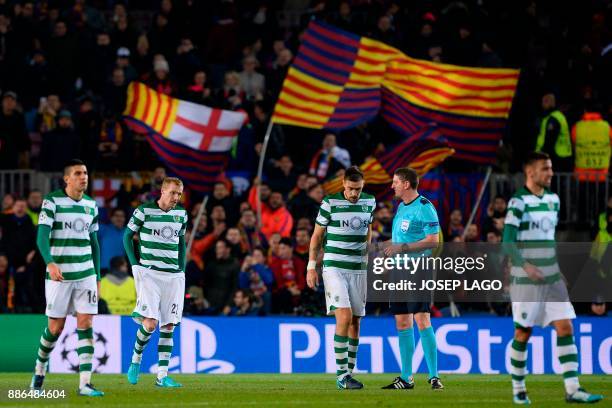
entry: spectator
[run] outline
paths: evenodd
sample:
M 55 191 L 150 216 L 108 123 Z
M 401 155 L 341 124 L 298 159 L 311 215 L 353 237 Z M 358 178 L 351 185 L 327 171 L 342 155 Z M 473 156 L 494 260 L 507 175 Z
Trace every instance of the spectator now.
M 57 94 L 50 94 L 46 97 L 41 97 L 36 118 L 36 127 L 39 133 L 43 134 L 44 133 L 53 130 L 57 125 L 57 116 L 62 107 L 61 100 Z
M 161 188 L 163 181 L 166 176 L 166 172 L 165 168 L 160 166 L 155 168 L 153 172 L 153 175 L 149 183 L 143 187 L 144 193 L 140 201 L 144 202 L 149 201 L 156 201 L 160 198 L 161 194 Z
M 181 40 L 176 52 L 174 63 L 175 70 L 177 79 L 180 81 L 179 85 L 181 89 L 185 87 L 188 79 L 193 77 L 194 73 L 200 69 L 202 65 L 199 54 L 194 45 L 192 39 L 185 35 Z
M 125 82 L 129 84 L 131 82 L 138 78 L 138 74 L 136 70 L 130 63 L 130 50 L 126 47 L 120 47 L 117 51 L 117 56 L 115 66 L 117 68 L 121 68 L 124 73 Z
M 336 145 L 336 135 L 332 133 L 327 133 L 323 139 L 322 148 L 317 152 L 316 152 L 310 164 L 309 174 L 316 175 L 321 182 L 335 176 L 338 170 L 348 168 L 351 164 L 350 153 L 346 150 Z
M 255 136 L 255 150 L 259 156 L 262 146 L 268 126 L 271 114 L 270 109 L 266 101 L 255 101 L 253 108 L 253 113 L 251 118 L 251 122 Z M 275 159 L 280 158 L 285 151 L 285 145 L 284 134 L 280 126 L 274 126 L 271 131 L 269 140 L 268 149 L 266 156 Z
M 294 251 L 296 256 L 301 259 L 305 263 L 307 263 L 309 259 L 309 252 L 311 235 L 309 230 L 305 228 L 297 228 L 295 234 L 295 241 L 296 245 Z
M 15 201 L 15 196 L 9 193 L 4 196 L 2 200 L 2 206 L 1 211 L 2 209 L 2 214 L 12 214 L 13 210 L 13 206 Z
M 451 211 L 449 218 L 449 223 L 446 231 L 446 235 L 445 240 L 450 242 L 450 237 L 457 236 L 462 236 L 463 234 L 464 228 L 462 220 L 463 216 L 460 209 L 455 209 Z
M 11 272 L 9 262 L 7 257 L 4 253 L 0 252 L 0 313 L 6 313 L 8 308 L 8 298 L 9 294 L 8 289 Z
M 496 244 L 500 243 L 502 239 L 502 234 L 499 230 L 495 229 L 494 230 L 490 230 L 486 235 L 486 241 L 487 243 Z
M 112 43 L 113 43 L 115 47 L 119 47 L 132 48 L 137 41 L 137 33 L 132 28 L 128 16 L 125 14 L 121 14 L 116 17 L 113 29 L 111 32 Z
M 465 238 L 465 242 L 481 242 L 481 237 L 478 225 L 473 223 L 468 225 L 466 234 Z
M 133 162 L 131 159 L 132 154 L 131 143 L 131 134 L 126 127 L 123 121 L 118 120 L 118 115 L 110 111 L 107 111 L 103 120 L 101 126 L 98 144 L 97 167 L 99 170 L 108 171 L 122 170 L 126 171 L 130 169 Z
M 223 315 L 232 316 L 257 316 L 259 312 L 259 306 L 256 298 L 250 290 L 246 289 L 237 289 L 234 293 L 231 304 L 228 304 L 224 309 L 222 313 Z
M 289 155 L 282 155 L 279 160 L 271 160 L 272 166 L 267 172 L 270 187 L 274 190 L 282 193 L 285 198 L 288 194 L 295 186 L 297 181 L 297 174 L 294 168 L 294 165 Z
M 210 215 L 210 221 L 209 230 L 222 229 L 224 235 L 227 228 L 227 221 L 225 208 L 221 205 L 215 205 L 212 209 Z
M 201 270 L 204 270 L 205 264 L 205 259 L 208 258 L 207 254 L 214 246 L 216 242 L 224 233 L 226 228 L 225 223 L 217 223 L 210 232 L 207 232 L 208 219 L 205 215 L 201 217 L 200 222 L 196 230 L 196 235 L 191 250 L 191 257 Z
M 51 82 L 62 98 L 68 98 L 73 96 L 74 86 L 77 77 L 78 59 L 74 57 L 77 55 L 77 46 L 76 39 L 72 34 L 68 32 L 68 27 L 65 21 L 59 20 L 54 23 L 53 34 L 47 45 L 49 64 Z
M 211 90 L 207 83 L 207 76 L 205 70 L 197 70 L 193 75 L 193 81 L 187 87 L 184 97 L 187 100 L 199 104 L 206 105 L 210 106 L 214 104 L 211 94 Z
M 26 126 L 24 117 L 17 109 L 17 95 L 11 91 L 7 91 L 2 96 L 2 111 L 0 115 L 0 169 L 7 169 L 26 168 L 29 161 L 30 140 L 26 130 Z
M 313 222 L 311 219 L 307 218 L 300 218 L 297 223 L 296 225 L 296 229 L 305 229 L 311 233 L 313 232 L 314 227 Z
M 40 100 L 39 98 L 49 93 L 51 85 L 49 75 L 49 68 L 44 51 L 40 49 L 37 49 L 32 52 L 31 58 L 25 70 L 25 78 L 29 78 L 26 82 L 24 80 L 23 89 L 24 96 L 23 101 L 24 108 L 28 110 L 36 107 Z
M 272 68 L 268 75 L 269 80 L 268 93 L 274 101 L 276 100 L 282 87 L 282 84 L 286 76 L 292 61 L 293 57 L 291 50 L 285 48 L 279 51 L 277 58 L 272 65 Z
M 238 220 L 239 214 L 239 201 L 233 198 L 230 190 L 224 182 L 219 181 L 215 183 L 212 194 L 207 203 L 207 212 L 211 213 L 214 206 L 222 206 L 224 209 L 227 216 L 227 223 L 232 226 L 235 225 Z
M 105 111 L 108 115 L 121 114 L 125 108 L 127 97 L 127 88 L 128 84 L 125 78 L 124 70 L 118 67 L 113 69 L 110 83 L 105 88 L 103 99 Z
M 29 192 L 27 199 L 27 209 L 26 211 L 32 222 L 34 226 L 38 225 L 38 218 L 42 207 L 43 197 L 42 193 L 39 189 L 34 189 Z
M 233 293 L 238 287 L 238 278 L 240 270 L 240 265 L 236 259 L 230 256 L 230 248 L 226 240 L 220 239 L 215 243 L 215 259 L 210 262 L 204 269 L 204 293 L 205 297 L 210 303 L 210 307 L 217 313 L 221 312 L 226 305 L 230 304 Z
M 245 93 L 247 99 L 252 101 L 255 100 L 261 100 L 264 98 L 265 90 L 265 77 L 256 71 L 259 66 L 259 62 L 255 56 L 251 55 L 243 58 L 242 65 L 243 69 L 239 74 L 240 82 L 241 86 Z
M 2 233 L 2 246 L 7 255 L 8 261 L 14 273 L 14 284 L 15 282 L 13 305 L 18 311 L 24 312 L 31 311 L 33 302 L 31 283 L 32 280 L 31 271 L 28 267 L 32 262 L 36 253 L 36 232 L 35 227 L 27 213 L 27 204 L 25 199 L 16 199 L 13 206 L 13 210 L 12 214 L 0 215 L 0 229 Z
M 296 306 L 298 305 L 301 293 L 305 287 L 305 276 L 306 266 L 302 260 L 293 254 L 293 246 L 290 238 L 282 238 L 279 243 L 279 257 L 270 263 L 270 267 L 274 275 L 275 283 L 273 294 L 273 307 L 277 313 L 293 313 Z
M 203 289 L 198 286 L 189 286 L 186 293 L 185 300 L 184 315 L 203 315 L 210 314 L 211 312 L 209 303 L 204 297 Z
M 246 257 L 241 267 L 241 272 L 239 278 L 239 286 L 243 289 L 250 289 L 255 295 L 261 299 L 263 303 L 262 308 L 262 314 L 266 315 L 270 313 L 271 309 L 271 290 L 274 284 L 274 278 L 272 270 L 267 266 L 263 248 L 256 248 L 251 255 Z
M 157 53 L 162 54 L 166 57 L 170 57 L 174 53 L 178 38 L 173 26 L 169 24 L 168 16 L 162 13 L 158 13 L 155 17 L 153 26 L 147 35 L 149 39 L 153 53 Z
M 138 38 L 136 45 L 136 50 L 135 54 L 132 59 L 133 64 L 138 73 L 138 76 L 141 77 L 148 72 L 153 63 L 152 58 L 150 51 L 150 47 L 147 35 L 143 33 Z
M 246 95 L 240 81 L 240 76 L 234 70 L 229 72 L 225 73 L 223 87 L 217 92 L 217 104 L 224 109 L 228 109 L 232 110 L 237 108 L 242 105 Z
M 32 258 L 36 249 L 36 234 L 35 227 L 27 213 L 27 203 L 25 199 L 18 198 L 14 201 L 12 214 L 8 214 L 0 215 L 0 227 L 2 239 L 2 245 L 12 267 L 14 267 L 17 273 L 21 273 L 25 272 L 27 260 Z
M 153 62 L 153 74 L 145 83 L 151 88 L 160 93 L 170 96 L 175 96 L 178 89 L 176 83 L 170 78 L 170 68 L 166 58 L 159 58 Z
M 483 224 L 483 230 L 485 234 L 491 231 L 495 230 L 501 232 L 503 231 L 504 221 L 506 215 L 507 209 L 507 205 L 506 201 L 503 196 L 497 195 L 487 208 L 487 216 Z
M 290 211 L 294 219 L 306 218 L 315 219 L 318 213 L 319 207 L 325 195 L 323 188 L 320 184 L 311 185 L 307 190 L 307 196 L 302 198 L 298 196 L 290 201 L 289 206 Z
M 133 309 L 136 302 L 136 290 L 134 278 L 128 274 L 128 263 L 124 256 L 111 257 L 109 264 L 110 268 L 108 272 L 102 279 L 100 283 L 100 298 L 105 300 L 110 313 L 114 315 L 131 315 Z
M 385 15 L 379 17 L 377 24 L 376 29 L 372 32 L 371 37 L 382 42 L 392 46 L 397 47 L 399 43 L 398 37 L 392 24 L 392 21 L 390 17 Z
M 94 92 L 99 93 L 103 91 L 108 77 L 112 71 L 115 60 L 115 49 L 111 43 L 111 37 L 106 31 L 102 31 L 96 34 L 95 44 L 89 51 L 89 55 L 86 61 L 86 70 L 83 74 L 86 86 Z
M 603 298 L 599 296 L 595 299 L 594 299 L 590 306 L 590 308 L 589 315 L 593 317 L 607 317 L 609 314 L 607 310 L 607 305 Z
M 357 18 L 351 9 L 350 1 L 344 0 L 339 3 L 338 11 L 334 18 L 333 23 L 336 27 L 352 32 L 356 32 L 357 33 L 361 31 L 361 28 Z
M 282 194 L 279 192 L 272 191 L 266 204 L 262 199 L 261 207 L 262 226 L 261 231 L 269 241 L 272 234 L 276 233 L 280 233 L 282 237 L 289 237 L 293 227 L 293 218 L 292 216 L 285 206 Z M 252 186 L 249 196 L 249 203 L 252 208 L 257 208 L 256 201 L 256 186 Z
M 98 237 L 101 255 L 100 264 L 101 271 L 107 272 L 111 266 L 112 258 L 125 257 L 125 252 L 123 244 L 123 235 L 125 231 L 126 215 L 122 208 L 113 208 L 110 212 L 110 224 L 101 223 L 99 227 Z
M 280 247 L 280 241 L 282 238 L 279 233 L 275 233 L 270 236 L 269 240 L 269 247 L 267 255 L 267 262 L 269 266 L 274 260 L 279 259 Z
M 240 219 L 237 227 L 240 234 L 241 245 L 244 251 L 251 254 L 257 247 L 268 248 L 268 243 L 264 234 L 257 229 L 257 222 L 255 212 L 250 208 L 242 211 Z
M 42 171 L 54 171 L 56 172 L 63 171 L 63 165 L 71 159 L 77 156 L 81 150 L 79 137 L 73 129 L 72 116 L 68 110 L 61 110 L 58 116 L 58 126 L 52 131 L 43 134 L 40 157 L 40 167 Z
M 556 108 L 556 95 L 552 92 L 547 92 L 542 97 L 542 105 L 543 117 L 540 124 L 540 129 L 537 138 L 535 150 L 547 153 L 551 158 L 555 171 L 566 172 L 572 171 L 572 147 L 570 137 L 570 130 L 565 116 L 561 111 Z
M 241 244 L 241 235 L 239 229 L 235 227 L 232 227 L 227 230 L 225 235 L 225 239 L 230 247 L 230 251 L 231 255 L 235 258 L 241 263 L 245 257 L 248 253 Z
M 393 220 L 393 216 L 390 208 L 380 202 L 377 210 L 376 210 L 372 227 L 373 238 L 378 242 L 383 242 L 391 239 L 392 231 Z
M 76 124 L 75 128 L 80 140 L 81 151 L 79 157 L 89 166 L 90 170 L 95 170 L 97 163 L 96 163 L 98 147 L 98 142 L 101 124 L 101 118 L 99 114 L 95 109 L 93 101 L 88 94 L 79 101 L 79 110 L 76 119 Z

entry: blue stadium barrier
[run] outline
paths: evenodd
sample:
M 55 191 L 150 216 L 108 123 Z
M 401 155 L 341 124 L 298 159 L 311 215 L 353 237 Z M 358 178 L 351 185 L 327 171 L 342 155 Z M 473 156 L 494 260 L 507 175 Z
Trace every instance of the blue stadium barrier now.
M 335 362 L 332 344 L 334 321 L 329 318 L 301 318 L 279 317 L 258 318 L 222 317 L 191 318 L 185 318 L 175 332 L 173 356 L 169 364 L 170 372 L 195 373 L 335 373 Z M 508 354 L 513 332 L 512 320 L 508 318 L 475 317 L 471 318 L 447 318 L 433 319 L 439 350 L 439 369 L 444 373 L 471 373 L 504 374 L 508 372 Z M 99 372 L 126 372 L 130 363 L 137 326 L 129 317 L 109 316 L 98 316 L 95 321 L 96 345 L 94 368 Z M 393 319 L 389 317 L 366 317 L 362 324 L 362 333 L 357 365 L 359 372 L 378 373 L 395 373 L 399 371 L 399 356 L 398 341 Z M 612 374 L 612 318 L 580 318 L 574 321 L 581 374 Z M 559 365 L 554 353 L 556 335 L 550 328 L 535 329 L 529 348 L 528 371 L 533 374 L 560 373 Z M 50 367 L 52 372 L 71 372 L 77 368 L 75 321 L 71 317 L 52 355 Z M 143 354 L 142 372 L 156 372 L 158 334 L 154 334 Z M 415 329 L 417 345 L 414 362 L 415 370 L 427 372 L 417 329 Z

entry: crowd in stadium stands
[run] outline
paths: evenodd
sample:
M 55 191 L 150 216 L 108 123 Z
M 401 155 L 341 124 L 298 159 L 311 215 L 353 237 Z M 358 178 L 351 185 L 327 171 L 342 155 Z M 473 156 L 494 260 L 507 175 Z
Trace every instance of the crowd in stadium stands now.
M 241 134 L 230 168 L 250 173 L 251 189 L 237 195 L 227 179 L 216 184 L 200 223 L 189 228 L 188 237 L 195 235 L 186 266 L 186 314 L 264 315 L 276 313 L 320 316 L 325 311 L 322 287 L 315 291 L 305 287 L 305 268 L 313 222 L 324 194 L 321 184 L 351 164 L 361 164 L 366 157 L 401 139 L 380 120 L 335 134 L 274 126 L 262 180 L 253 178 L 268 121 L 285 76 L 298 47 L 300 34 L 310 19 L 318 19 L 400 48 L 412 57 L 470 66 L 521 67 L 521 77 L 497 170 L 517 171 L 523 155 L 537 146 L 552 153 L 556 165 L 563 167 L 565 157 L 555 144 L 565 125 L 571 127 L 587 112 L 599 112 L 605 120 L 612 112 L 612 1 L 585 1 L 578 8 L 554 1 L 430 1 L 408 2 L 380 0 L 158 1 L 59 0 L 55 1 L 0 0 L 0 168 L 60 172 L 65 161 L 77 156 L 86 162 L 91 173 L 143 170 L 154 171 L 149 184 L 118 190 L 116 207 L 103 212 L 99 234 L 102 253 L 104 312 L 123 313 L 135 299 L 117 296 L 104 288 L 134 286 L 120 238 L 134 206 L 157 197 L 165 172 L 143 136 L 131 132 L 121 120 L 128 84 L 136 79 L 165 94 L 214 107 L 247 110 L 251 122 Z M 44 262 L 36 250 L 35 230 L 44 192 L 32 191 L 25 198 L 7 194 L 2 199 L 0 221 L 0 311 L 44 312 Z M 484 223 L 465 227 L 462 210 L 452 211 L 443 230 L 446 241 L 500 242 L 507 197 L 493 198 Z M 380 203 L 375 215 L 374 240 L 390 239 L 393 211 L 389 203 Z M 465 311 L 507 315 L 507 305 L 465 304 Z M 254 186 L 261 185 L 263 228 L 257 228 Z M 443 169 L 466 171 L 465 163 L 449 160 Z M 543 132 L 538 124 L 558 107 L 562 118 L 553 115 Z M 606 314 L 605 303 L 595 301 L 591 314 Z M 194 199 L 189 208 L 192 224 L 201 206 Z M 369 305 L 371 313 L 384 313 L 380 305 Z M 449 313 L 443 304 L 433 315 Z

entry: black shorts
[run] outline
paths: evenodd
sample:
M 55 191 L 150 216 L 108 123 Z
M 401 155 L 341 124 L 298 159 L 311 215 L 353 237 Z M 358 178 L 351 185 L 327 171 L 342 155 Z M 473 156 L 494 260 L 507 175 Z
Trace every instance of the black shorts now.
M 421 313 L 430 313 L 430 302 L 389 302 L 390 312 L 394 315 L 408 314 Z

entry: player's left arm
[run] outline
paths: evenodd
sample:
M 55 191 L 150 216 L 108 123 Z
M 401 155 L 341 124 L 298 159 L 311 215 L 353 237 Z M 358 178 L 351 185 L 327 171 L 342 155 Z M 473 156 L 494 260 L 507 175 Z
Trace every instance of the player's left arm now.
M 183 271 L 185 271 L 186 263 L 186 251 L 185 234 L 187 226 L 187 213 L 185 210 L 185 215 L 183 224 L 179 233 L 179 241 L 178 254 L 179 260 L 178 258 L 179 268 Z
M 97 235 L 99 229 L 98 218 L 98 209 L 96 205 L 94 208 L 94 216 L 91 224 L 89 228 L 89 234 L 92 259 L 96 275 L 98 298 L 100 295 L 101 280 L 100 267 L 100 248 Z
M 101 257 L 100 255 L 101 253 L 100 248 L 97 236 L 97 232 L 92 232 L 94 233 L 90 233 L 90 242 L 92 254 L 92 259 L 96 273 L 98 283 L 101 279 L 100 268 Z
M 94 208 L 94 216 L 91 224 L 89 228 L 90 246 L 91 246 L 92 260 L 94 265 L 94 269 L 96 273 L 98 284 L 101 280 L 100 269 L 100 262 L 101 264 L 100 255 L 100 248 L 97 235 L 99 229 L 98 218 L 98 209 L 96 205 Z

